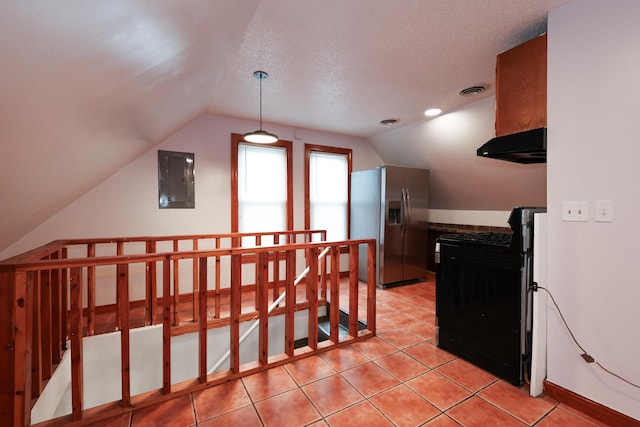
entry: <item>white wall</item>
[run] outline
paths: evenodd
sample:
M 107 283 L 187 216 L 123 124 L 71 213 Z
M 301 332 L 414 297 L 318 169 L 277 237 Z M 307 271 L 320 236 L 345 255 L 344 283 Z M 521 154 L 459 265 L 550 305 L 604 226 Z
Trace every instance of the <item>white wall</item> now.
M 84 410 L 121 399 L 121 337 L 119 332 L 115 332 L 83 338 L 83 398 Z M 130 343 L 130 375 L 132 396 L 162 388 L 162 325 L 155 325 L 131 330 Z M 65 351 L 62 363 L 54 373 L 53 379 L 47 383 L 45 389 L 32 410 L 32 423 L 38 423 L 72 413 L 70 353 Z M 171 337 L 171 383 L 175 384 L 197 378 L 199 365 L 199 339 L 198 332 Z M 207 367 L 212 368 L 221 360 L 229 349 L 229 326 L 209 329 L 207 333 Z M 284 325 L 285 321 L 284 314 L 269 318 L 268 344 L 269 356 L 284 354 L 285 348 Z M 254 330 L 239 347 L 239 363 L 243 365 L 258 360 L 258 328 Z M 299 340 L 308 337 L 308 309 L 294 314 L 294 339 Z M 240 322 L 240 336 L 244 334 L 254 322 Z M 228 356 L 215 371 L 230 369 Z
M 495 136 L 495 98 L 490 96 L 457 110 L 432 119 L 425 119 L 372 137 L 372 144 L 387 164 L 395 164 L 429 169 L 431 184 L 430 205 L 431 209 L 452 210 L 471 210 L 510 211 L 515 206 L 546 206 L 546 164 L 524 165 L 476 156 L 476 149 Z
M 243 133 L 256 127 L 255 121 L 235 119 L 207 114 L 203 114 L 194 120 L 65 208 L 0 253 L 1 260 L 57 239 L 72 238 L 160 235 L 174 235 L 194 233 L 230 233 L 230 133 Z M 278 134 L 281 139 L 293 140 L 294 206 L 294 229 L 304 229 L 304 143 L 350 148 L 353 150 L 353 170 L 369 169 L 384 163 L 366 139 L 264 123 L 265 128 Z M 195 209 L 158 209 L 157 152 L 159 150 L 193 152 L 195 156 Z
M 640 290 L 638 271 L 638 255 L 640 251 L 640 222 L 637 218 L 640 206 L 636 188 L 640 180 L 638 129 L 638 115 L 640 111 L 640 26 L 637 21 L 640 14 L 640 2 L 633 0 L 602 1 L 598 0 L 575 0 L 551 12 L 549 17 L 548 46 L 548 284 L 576 337 L 589 354 L 609 369 L 636 384 L 640 384 L 640 317 L 638 313 Z M 640 419 L 640 390 L 627 384 L 580 358 L 581 351 L 573 344 L 554 309 L 548 308 L 548 380 L 556 384 L 632 417 Z M 569 200 L 583 200 L 589 202 L 589 222 L 562 222 L 562 203 Z M 613 200 L 614 223 L 602 223 L 593 221 L 595 200 Z

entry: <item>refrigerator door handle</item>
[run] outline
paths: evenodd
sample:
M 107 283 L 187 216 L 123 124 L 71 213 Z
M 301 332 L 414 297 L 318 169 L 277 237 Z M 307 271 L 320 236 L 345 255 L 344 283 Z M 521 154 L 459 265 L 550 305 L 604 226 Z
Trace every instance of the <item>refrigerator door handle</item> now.
M 404 193 L 405 195 L 404 199 L 405 205 L 404 211 L 405 215 L 403 220 L 404 224 L 404 233 L 405 237 L 408 232 L 409 227 L 411 220 L 410 212 L 411 210 L 411 205 L 410 198 L 409 189 L 404 189 Z
M 401 211 L 400 214 L 401 236 L 404 237 L 406 232 L 406 195 L 405 188 L 401 188 L 401 202 L 400 207 Z

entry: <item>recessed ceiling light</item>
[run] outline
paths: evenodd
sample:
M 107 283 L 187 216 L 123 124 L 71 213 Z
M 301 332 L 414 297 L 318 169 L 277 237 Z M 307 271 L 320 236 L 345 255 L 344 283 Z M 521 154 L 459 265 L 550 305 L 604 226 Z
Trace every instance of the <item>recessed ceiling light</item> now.
M 433 117 L 438 115 L 441 114 L 442 110 L 439 108 L 429 108 L 431 109 L 427 109 L 424 113 L 425 116 L 429 117 Z

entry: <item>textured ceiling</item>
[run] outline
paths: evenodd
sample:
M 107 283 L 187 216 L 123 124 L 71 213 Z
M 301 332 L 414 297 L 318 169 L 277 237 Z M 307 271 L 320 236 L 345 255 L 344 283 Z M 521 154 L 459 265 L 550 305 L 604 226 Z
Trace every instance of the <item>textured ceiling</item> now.
M 474 100 L 457 96 L 459 90 L 470 85 L 489 84 L 485 97 L 493 93 L 495 55 L 545 31 L 547 12 L 564 0 L 322 0 L 179 0 L 62 0 L 54 2 L 26 0 L 1 2 L 0 9 L 0 54 L 3 62 L 0 83 L 0 141 L 3 151 L 0 162 L 0 193 L 4 199 L 0 229 L 0 250 L 202 112 L 258 119 L 258 83 L 251 73 L 260 68 L 271 75 L 264 83 L 264 121 L 367 137 L 388 130 L 377 123 L 384 118 L 398 118 L 400 126 L 420 120 L 423 109 L 436 105 L 448 112 Z

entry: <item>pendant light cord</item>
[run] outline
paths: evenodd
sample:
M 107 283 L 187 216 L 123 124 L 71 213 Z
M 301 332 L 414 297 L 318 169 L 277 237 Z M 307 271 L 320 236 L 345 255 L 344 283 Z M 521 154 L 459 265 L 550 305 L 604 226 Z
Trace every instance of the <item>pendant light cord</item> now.
M 260 129 L 262 132 L 262 81 L 264 78 L 264 73 L 263 75 L 262 73 L 258 75 L 259 83 L 259 106 L 260 124 Z

